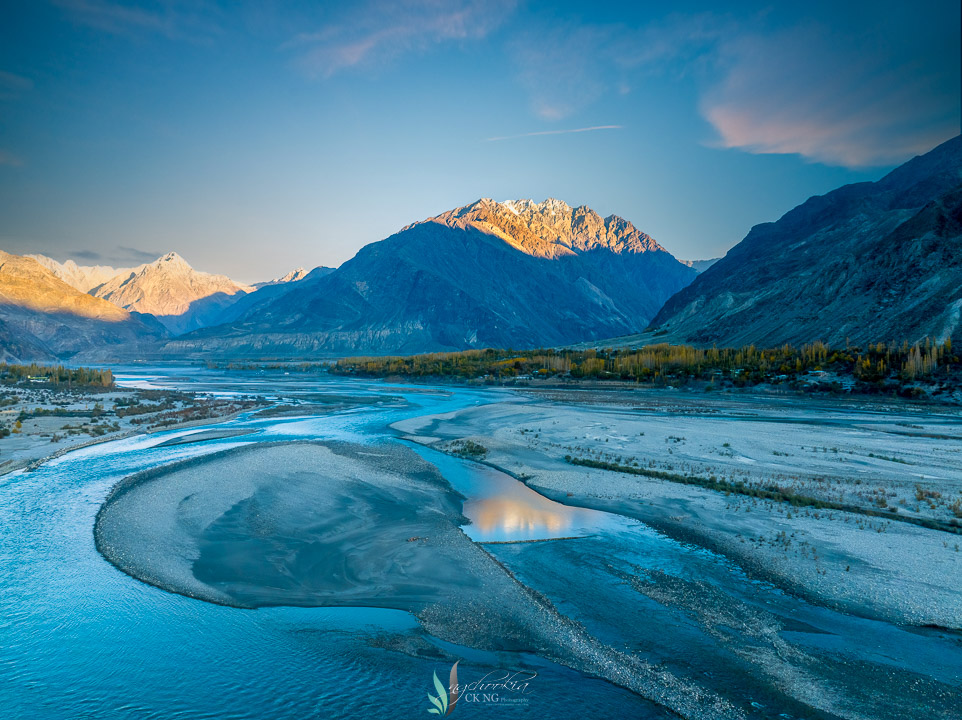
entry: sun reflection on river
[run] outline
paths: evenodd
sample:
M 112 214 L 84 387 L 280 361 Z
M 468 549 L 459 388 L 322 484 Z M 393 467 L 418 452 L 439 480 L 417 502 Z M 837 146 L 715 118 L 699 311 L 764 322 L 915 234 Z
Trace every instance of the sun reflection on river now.
M 475 542 L 509 542 L 578 537 L 592 534 L 600 528 L 623 522 L 615 517 L 594 510 L 564 505 L 541 495 L 513 477 L 492 467 L 443 454 L 431 448 L 414 445 L 415 451 L 438 468 L 444 478 L 465 497 L 462 512 L 470 521 L 462 529 Z
M 464 514 L 473 520 L 473 528 L 484 538 L 520 537 L 525 538 L 551 536 L 559 537 L 572 528 L 572 517 L 570 512 L 562 512 L 550 507 L 540 507 L 528 501 L 510 497 L 499 496 L 482 498 L 466 501 L 464 507 Z

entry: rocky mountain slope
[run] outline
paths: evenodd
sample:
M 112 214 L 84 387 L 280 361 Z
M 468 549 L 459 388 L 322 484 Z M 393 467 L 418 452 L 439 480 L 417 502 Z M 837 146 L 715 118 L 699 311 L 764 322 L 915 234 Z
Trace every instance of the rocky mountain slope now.
M 180 334 L 201 327 L 226 321 L 222 317 L 233 304 L 260 288 L 299 280 L 309 275 L 303 268 L 299 268 L 280 278 L 251 286 L 240 284 L 224 276 L 195 271 L 178 253 L 169 253 L 154 262 L 131 268 L 115 268 L 108 266 L 82 266 L 69 259 L 62 263 L 43 255 L 28 255 L 69 285 L 81 291 L 104 299 L 131 312 L 154 315 L 172 334 Z
M 73 260 L 69 259 L 62 263 L 41 254 L 25 255 L 35 260 L 50 271 L 57 277 L 76 289 L 86 293 L 119 275 L 125 275 L 133 272 L 135 268 L 116 268 L 109 266 L 79 266 Z
M 756 226 L 741 243 L 668 301 L 651 324 L 661 340 L 734 346 L 751 343 L 767 346 L 822 340 L 830 344 L 914 341 L 924 338 L 962 340 L 962 216 L 962 139 L 961 135 L 894 170 L 878 182 L 847 185 L 823 196 L 813 197 L 775 222 Z
M 252 286 L 256 289 L 260 289 L 267 286 L 278 285 L 298 281 L 304 279 L 310 273 L 304 267 L 299 267 L 280 277 L 269 281 L 256 283 Z M 327 270 L 333 270 L 332 268 Z
M 333 268 L 319 266 L 308 272 L 301 268 L 291 272 L 281 278 L 255 285 L 256 291 L 239 297 L 235 302 L 225 308 L 209 325 L 218 325 L 233 322 L 251 310 L 255 305 L 265 305 L 278 299 L 293 290 L 305 287 L 302 283 L 312 283 L 333 272 Z
M 668 297 L 691 281 L 697 275 L 628 221 L 615 216 L 603 218 L 587 207 L 572 208 L 556 199 L 538 203 L 528 200 L 500 203 L 484 199 L 407 227 L 386 240 L 366 246 L 355 257 L 330 274 L 311 283 L 303 281 L 285 295 L 257 304 L 231 323 L 193 333 L 166 344 L 167 354 L 212 353 L 228 355 L 289 356 L 407 353 L 488 346 L 511 347 L 548 346 L 642 330 Z
M 59 360 L 79 358 L 120 357 L 135 357 L 140 347 L 162 338 L 163 330 L 102 299 L 90 296 L 67 284 L 34 259 L 0 251 L 0 356 L 7 360 Z
M 216 275 L 194 270 L 179 254 L 171 252 L 153 262 L 118 275 L 91 290 L 91 294 L 126 310 L 153 315 L 173 334 L 181 334 L 210 324 L 241 296 L 253 292 L 254 288 L 237 283 L 223 275 Z

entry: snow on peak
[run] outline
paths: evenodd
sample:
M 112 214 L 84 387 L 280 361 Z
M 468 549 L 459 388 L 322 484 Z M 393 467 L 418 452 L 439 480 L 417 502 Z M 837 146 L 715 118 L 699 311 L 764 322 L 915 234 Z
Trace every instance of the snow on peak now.
M 540 207 L 553 212 L 557 211 L 564 212 L 570 212 L 572 208 L 566 202 L 550 197 L 538 206 Z
M 295 282 L 304 278 L 308 274 L 306 269 L 302 267 L 298 267 L 280 278 L 277 278 L 272 282 L 277 283 Z
M 537 203 L 530 199 L 507 200 L 498 204 L 516 215 L 524 213 L 547 215 L 566 214 L 571 212 L 572 208 L 566 202 L 553 198 L 548 198 L 541 203 Z
M 169 252 L 154 262 L 158 265 L 163 264 L 172 264 L 189 266 L 187 262 L 176 252 Z

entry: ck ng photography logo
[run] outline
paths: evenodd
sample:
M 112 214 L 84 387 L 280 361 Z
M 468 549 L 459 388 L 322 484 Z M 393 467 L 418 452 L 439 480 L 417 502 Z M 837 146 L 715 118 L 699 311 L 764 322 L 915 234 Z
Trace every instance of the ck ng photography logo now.
M 430 714 L 441 716 L 451 715 L 458 703 L 467 704 L 507 706 L 514 705 L 523 705 L 529 702 L 532 682 L 537 676 L 537 672 L 492 670 L 478 680 L 459 683 L 458 674 L 459 660 L 450 668 L 448 684 L 446 688 L 435 671 L 433 675 L 433 687 L 436 695 L 428 693 L 428 698 L 432 705 L 426 710 Z

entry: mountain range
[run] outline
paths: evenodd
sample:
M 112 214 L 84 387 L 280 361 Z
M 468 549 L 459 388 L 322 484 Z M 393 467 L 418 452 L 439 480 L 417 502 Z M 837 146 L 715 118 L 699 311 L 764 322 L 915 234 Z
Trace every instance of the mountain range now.
M 660 340 L 718 346 L 799 344 L 821 340 L 833 346 L 878 342 L 962 339 L 959 319 L 962 297 L 962 135 L 900 166 L 878 181 L 847 185 L 823 196 L 814 197 L 784 215 L 779 221 L 755 226 L 743 241 L 664 304 L 651 325 Z
M 81 292 L 87 293 L 119 275 L 126 275 L 134 271 L 134 268 L 117 268 L 102 265 L 92 266 L 79 266 L 71 258 L 61 263 L 49 257 L 39 254 L 30 254 L 25 256 L 35 260 L 61 280 Z
M 172 252 L 153 262 L 120 274 L 89 291 L 94 295 L 130 311 L 151 314 L 173 334 L 178 335 L 207 325 L 215 321 L 239 296 L 254 292 L 255 288 L 239 284 L 224 275 L 216 275 L 194 270 L 181 256 Z
M 297 269 L 275 280 L 245 286 L 225 276 L 196 271 L 175 252 L 135 268 L 84 266 L 43 257 L 0 254 L 0 357 L 9 360 L 246 357 L 304 358 L 367 354 L 403 354 L 471 348 L 561 346 L 583 343 L 617 346 L 667 342 L 725 346 L 797 344 L 821 340 L 830 344 L 962 339 L 962 135 L 901 166 L 878 181 L 853 184 L 807 200 L 775 222 L 758 225 L 721 260 L 680 261 L 629 221 L 551 199 L 496 202 L 486 198 L 407 226 L 385 240 L 369 244 L 338 268 Z
M 138 349 L 157 342 L 168 335 L 163 328 L 107 301 L 82 292 L 59 278 L 33 258 L 0 252 L 0 358 L 5 361 L 32 360 L 46 361 L 68 359 L 126 357 L 136 353 Z
M 156 261 L 133 268 L 114 268 L 107 266 L 79 266 L 71 260 L 61 263 L 42 255 L 30 255 L 64 282 L 81 291 L 103 299 L 128 311 L 152 315 L 172 334 L 177 335 L 216 322 L 223 311 L 241 296 L 254 292 L 255 288 L 237 283 L 225 276 L 196 271 L 177 253 L 172 252 L 161 257 Z
M 230 277 L 195 270 L 177 253 L 171 252 L 150 263 L 131 268 L 115 268 L 108 266 L 80 266 L 70 259 L 62 263 L 42 255 L 27 255 L 71 287 L 141 316 L 150 316 L 174 336 L 233 318 L 229 311 L 243 300 L 260 300 L 267 296 L 275 297 L 283 293 L 289 284 L 305 278 L 310 274 L 301 267 L 282 277 L 250 286 L 235 282 Z M 259 291 L 276 285 L 274 290 L 258 295 Z M 329 268 L 317 268 L 314 272 L 324 273 Z
M 669 296 L 692 281 L 697 272 L 677 260 L 649 236 L 618 216 L 603 218 L 587 207 L 572 208 L 559 200 L 498 202 L 483 199 L 406 227 L 393 236 L 362 248 L 355 257 L 325 276 L 303 281 L 283 296 L 255 305 L 232 322 L 191 333 L 168 342 L 163 352 L 178 356 L 212 354 L 231 356 L 293 357 L 353 354 L 394 354 L 496 346 L 505 347 L 549 346 L 642 330 Z

